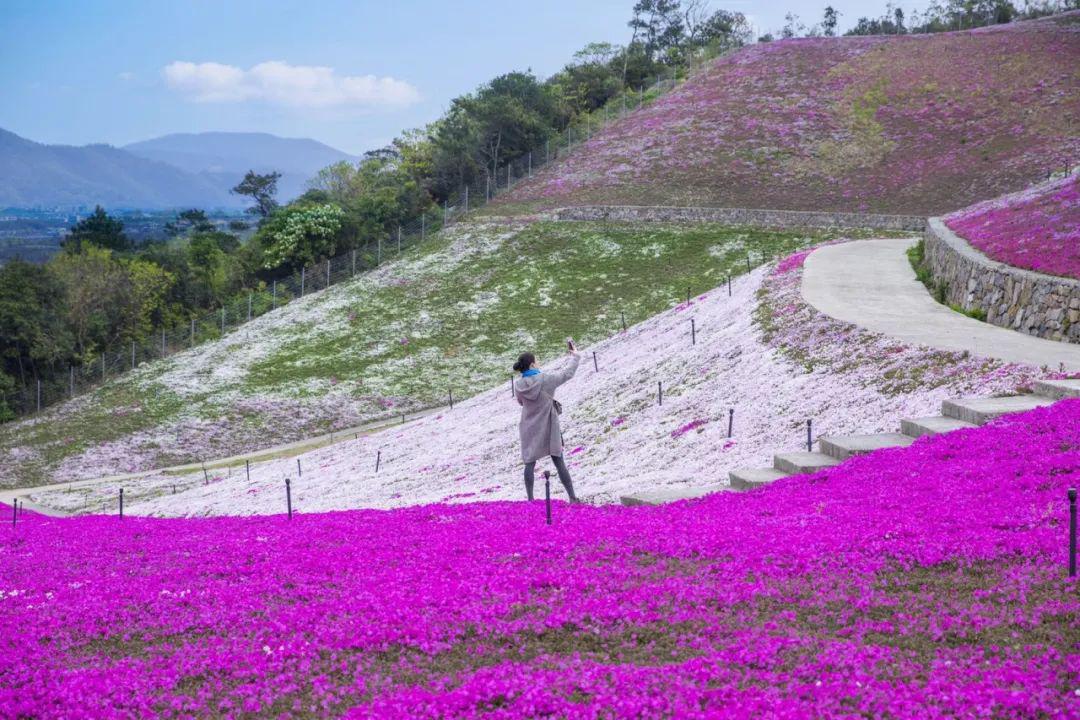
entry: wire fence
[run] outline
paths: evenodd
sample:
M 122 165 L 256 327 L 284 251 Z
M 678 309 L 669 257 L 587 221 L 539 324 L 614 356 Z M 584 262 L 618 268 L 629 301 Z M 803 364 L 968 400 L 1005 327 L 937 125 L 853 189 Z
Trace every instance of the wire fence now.
M 2 396 L 17 418 L 38 413 L 50 406 L 86 394 L 146 363 L 186 351 L 200 344 L 222 338 L 248 322 L 304 296 L 353 279 L 425 241 L 430 236 L 531 178 L 542 168 L 570 153 L 608 126 L 678 87 L 680 77 L 673 67 L 634 90 L 628 89 L 608 101 L 602 108 L 576 119 L 562 132 L 546 140 L 543 145 L 516 157 L 486 175 L 483 181 L 465 185 L 441 205 L 427 211 L 387 232 L 361 239 L 357 248 L 305 267 L 290 276 L 276 280 L 224 303 L 219 309 L 191 318 L 186 326 L 154 329 L 146 339 L 110 346 L 96 358 L 80 365 L 71 364 L 66 372 L 35 380 Z M 693 76 L 721 53 L 704 50 L 688 61 L 685 79 Z

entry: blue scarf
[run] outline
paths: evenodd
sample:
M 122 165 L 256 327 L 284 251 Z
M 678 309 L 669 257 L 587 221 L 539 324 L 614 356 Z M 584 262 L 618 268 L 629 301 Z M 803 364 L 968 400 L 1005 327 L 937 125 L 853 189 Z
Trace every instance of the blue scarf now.
M 522 377 L 531 377 L 540 374 L 541 372 L 539 369 L 531 368 L 522 373 Z

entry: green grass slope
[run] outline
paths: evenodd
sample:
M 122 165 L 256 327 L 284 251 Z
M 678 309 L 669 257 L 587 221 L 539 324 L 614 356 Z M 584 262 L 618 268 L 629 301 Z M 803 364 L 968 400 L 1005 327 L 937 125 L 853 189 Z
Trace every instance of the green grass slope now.
M 718 286 L 729 273 L 745 272 L 748 254 L 754 262 L 837 236 L 836 232 L 769 231 L 704 224 L 688 226 L 542 222 L 533 224 L 490 223 L 457 225 L 370 274 L 293 302 L 248 324 L 224 338 L 143 366 L 85 397 L 51 409 L 37 417 L 0 428 L 3 485 L 23 485 L 133 471 L 247 452 L 447 401 L 450 391 L 460 398 L 509 379 L 509 368 L 519 351 L 534 350 L 542 357 L 560 353 L 567 335 L 586 343 L 618 332 L 624 320 L 631 325 L 694 294 Z
M 491 211 L 511 212 L 587 204 L 683 205 L 938 214 L 1022 188 L 1076 157 L 1080 150 L 1076 119 L 1080 112 L 1080 11 L 1042 19 L 969 31 L 928 35 L 793 39 L 753 45 L 713 63 L 675 91 L 619 121 L 502 197 Z

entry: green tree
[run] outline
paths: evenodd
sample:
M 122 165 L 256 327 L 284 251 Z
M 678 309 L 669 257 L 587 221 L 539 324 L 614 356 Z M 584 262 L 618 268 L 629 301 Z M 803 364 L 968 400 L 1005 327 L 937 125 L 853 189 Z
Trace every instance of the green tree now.
M 840 13 L 830 5 L 825 7 L 824 16 L 822 23 L 823 34 L 828 37 L 833 37 L 835 34 Z
M 249 197 L 256 203 L 245 211 L 250 214 L 257 215 L 265 219 L 271 215 L 278 206 L 276 199 L 277 183 L 281 176 L 277 171 L 266 174 L 258 174 L 249 169 L 240 183 L 231 190 L 232 193 Z
M 131 242 L 123 232 L 123 222 L 108 215 L 99 204 L 92 214 L 75 224 L 69 232 L 63 243 L 64 249 L 72 252 L 79 253 L 85 245 L 90 244 L 97 247 L 120 252 L 130 250 L 132 246 Z
M 0 356 L 2 360 L 4 377 L 15 376 L 25 388 L 32 377 L 40 377 L 50 369 L 66 363 L 71 359 L 73 339 L 64 321 L 66 313 L 63 288 L 55 277 L 46 267 L 14 259 L 0 267 Z M 0 393 L 6 383 L 0 376 Z M 0 417 L 4 410 L 0 406 Z
M 678 48 L 684 36 L 684 21 L 679 0 L 638 0 L 633 7 L 633 16 L 627 25 L 634 30 L 635 37 L 642 37 L 646 55 L 651 59 L 671 48 Z
M 341 229 L 344 218 L 344 211 L 333 203 L 309 206 L 291 205 L 275 213 L 258 232 L 264 249 L 263 261 L 265 269 L 275 269 L 281 267 L 299 267 L 329 256 L 335 247 L 335 239 Z

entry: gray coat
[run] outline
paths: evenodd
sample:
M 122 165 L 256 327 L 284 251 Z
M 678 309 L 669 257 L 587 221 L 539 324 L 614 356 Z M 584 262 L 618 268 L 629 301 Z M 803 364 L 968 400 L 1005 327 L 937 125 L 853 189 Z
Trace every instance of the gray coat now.
M 530 463 L 550 455 L 561 456 L 563 451 L 559 417 L 554 408 L 553 403 L 555 389 L 571 378 L 576 372 L 580 359 L 578 355 L 571 355 L 569 363 L 559 370 L 541 373 L 530 377 L 520 377 L 514 382 L 515 396 L 522 409 L 520 424 L 521 447 L 523 462 Z

